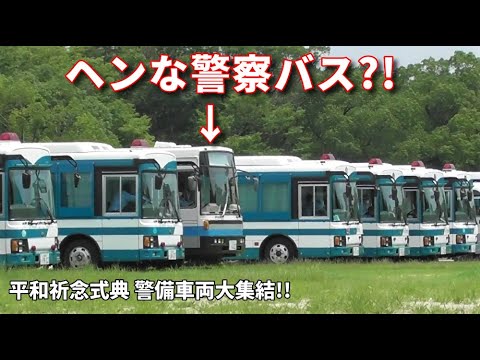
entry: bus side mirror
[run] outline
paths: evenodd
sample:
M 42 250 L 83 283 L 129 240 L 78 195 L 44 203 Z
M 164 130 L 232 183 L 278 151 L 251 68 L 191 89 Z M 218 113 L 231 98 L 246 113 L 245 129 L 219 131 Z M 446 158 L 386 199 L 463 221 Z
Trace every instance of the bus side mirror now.
M 257 192 L 259 184 L 259 179 L 256 177 L 253 178 L 253 183 L 254 191 Z
M 393 187 L 392 190 L 392 200 L 396 201 L 397 199 L 398 201 L 398 191 L 396 187 Z
M 79 184 L 81 177 L 79 174 L 80 173 L 75 172 L 77 173 L 74 173 L 74 187 L 77 188 Z
M 190 192 L 193 192 L 197 190 L 197 180 L 195 176 L 193 175 L 191 176 L 189 176 L 187 180 L 188 181 L 187 185 Z
M 155 190 L 159 190 L 161 189 L 163 184 L 163 180 L 162 176 L 158 175 L 155 175 L 155 177 L 154 186 Z
M 23 172 L 25 173 L 22 173 L 22 185 L 24 189 L 26 189 L 30 188 L 31 184 L 31 174 L 27 172 Z

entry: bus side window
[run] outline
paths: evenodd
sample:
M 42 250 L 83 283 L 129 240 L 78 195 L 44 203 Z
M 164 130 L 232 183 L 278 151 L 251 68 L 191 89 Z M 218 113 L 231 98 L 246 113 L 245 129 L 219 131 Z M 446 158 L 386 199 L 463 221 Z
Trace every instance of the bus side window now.
M 197 191 L 189 189 L 188 184 L 188 180 L 189 176 L 195 175 L 193 171 L 178 171 L 178 184 L 179 192 L 180 208 L 183 209 L 188 208 L 186 209 L 196 208 Z
M 301 212 L 300 216 L 302 217 L 309 216 L 313 216 L 313 186 L 301 186 Z

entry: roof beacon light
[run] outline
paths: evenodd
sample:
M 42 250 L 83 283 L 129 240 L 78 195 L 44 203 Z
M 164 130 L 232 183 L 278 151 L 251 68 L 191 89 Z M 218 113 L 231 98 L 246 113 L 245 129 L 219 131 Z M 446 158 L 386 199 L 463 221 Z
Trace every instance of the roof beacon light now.
M 149 146 L 148 142 L 144 139 L 134 139 L 131 144 L 131 147 L 149 147 Z
M 454 164 L 450 163 L 446 163 L 445 165 L 444 163 L 443 169 L 444 171 L 448 171 L 455 170 L 455 168 Z
M 412 168 L 417 167 L 425 167 L 424 163 L 422 162 L 424 161 L 416 160 L 412 162 L 411 165 Z
M 383 163 L 381 159 L 379 158 L 373 158 L 369 160 L 368 164 L 371 165 L 382 165 Z
M 1 134 L 0 135 L 0 141 L 20 141 L 20 140 L 17 134 L 13 132 L 5 132 Z
M 335 158 L 333 154 L 329 153 L 325 153 L 321 155 L 320 160 L 335 160 Z

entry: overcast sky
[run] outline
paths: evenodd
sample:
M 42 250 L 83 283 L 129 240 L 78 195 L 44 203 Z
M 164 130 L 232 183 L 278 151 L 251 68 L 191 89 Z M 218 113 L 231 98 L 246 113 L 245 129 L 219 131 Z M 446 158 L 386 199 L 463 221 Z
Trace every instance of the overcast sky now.
M 330 46 L 330 56 L 347 56 L 353 61 L 358 61 L 358 59 L 365 55 L 371 55 L 376 57 L 381 61 L 384 55 L 389 55 L 394 56 L 397 64 L 397 66 L 406 66 L 410 64 L 418 63 L 425 59 L 432 57 L 435 59 L 445 58 L 449 58 L 458 50 L 466 52 L 473 52 L 476 56 L 480 57 L 480 46 Z

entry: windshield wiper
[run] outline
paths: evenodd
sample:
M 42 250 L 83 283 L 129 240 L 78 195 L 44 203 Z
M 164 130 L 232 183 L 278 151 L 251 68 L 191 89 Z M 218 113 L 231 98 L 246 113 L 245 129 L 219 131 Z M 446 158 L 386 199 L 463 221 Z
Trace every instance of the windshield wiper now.
M 40 197 L 34 198 L 35 201 L 41 200 L 44 203 L 46 212 L 49 218 L 50 218 L 50 222 L 51 224 L 55 222 L 55 220 L 51 211 L 48 206 L 47 202 L 42 198 Z

